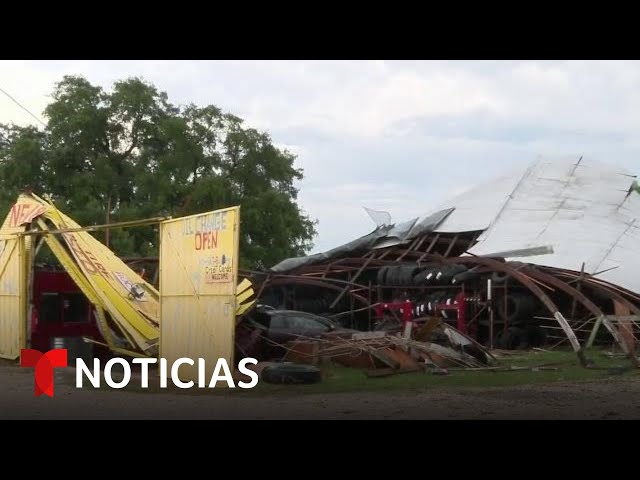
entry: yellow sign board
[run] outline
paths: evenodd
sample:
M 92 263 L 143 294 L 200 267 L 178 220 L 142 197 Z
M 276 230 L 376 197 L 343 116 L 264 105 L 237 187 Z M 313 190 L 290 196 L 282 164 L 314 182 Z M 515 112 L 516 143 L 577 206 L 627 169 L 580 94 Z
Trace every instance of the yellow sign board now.
M 210 378 L 219 358 L 224 358 L 231 367 L 233 362 L 239 246 L 239 206 L 175 219 L 161 223 L 160 272 L 160 305 L 162 321 L 160 325 L 160 356 L 172 364 L 179 358 L 190 358 L 196 362 L 195 366 L 183 365 L 177 373 L 182 381 L 198 381 L 197 370 L 197 359 L 203 359 L 206 366 L 205 378 Z
M 20 197 L 17 202 L 13 205 L 0 229 L 0 358 L 15 359 L 19 357 L 20 349 L 27 347 L 28 338 L 27 305 L 26 301 L 28 268 L 32 259 L 31 241 L 27 238 L 16 235 L 25 231 L 28 224 L 35 218 L 47 211 L 46 207 L 27 197 Z

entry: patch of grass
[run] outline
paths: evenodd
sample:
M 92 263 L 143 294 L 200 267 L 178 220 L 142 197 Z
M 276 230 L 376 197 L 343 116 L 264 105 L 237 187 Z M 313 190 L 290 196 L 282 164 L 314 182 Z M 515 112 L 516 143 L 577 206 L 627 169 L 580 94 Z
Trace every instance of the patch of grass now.
M 449 370 L 449 375 L 437 375 L 419 372 L 399 374 L 387 377 L 369 378 L 360 370 L 331 365 L 323 366 L 323 382 L 311 385 L 276 385 L 260 382 L 257 387 L 244 393 L 248 395 L 277 393 L 288 394 L 335 393 L 361 391 L 372 392 L 418 392 L 439 387 L 498 387 L 561 382 L 573 382 L 590 381 L 613 377 L 609 369 L 615 367 L 630 367 L 630 362 L 624 358 L 611 359 L 603 355 L 603 351 L 593 350 L 587 356 L 595 362 L 595 368 L 587 369 L 581 367 L 574 351 L 532 352 L 524 352 L 499 358 L 496 367 L 528 367 L 553 366 L 559 370 L 470 371 L 466 370 Z M 638 373 L 630 369 L 618 375 L 627 377 Z

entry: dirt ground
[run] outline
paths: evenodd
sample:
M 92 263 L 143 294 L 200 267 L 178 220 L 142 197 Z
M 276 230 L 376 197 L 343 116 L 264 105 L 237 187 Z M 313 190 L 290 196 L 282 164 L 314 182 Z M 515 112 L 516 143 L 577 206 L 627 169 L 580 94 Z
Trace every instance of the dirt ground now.
M 0 419 L 636 419 L 640 418 L 640 404 L 636 403 L 640 392 L 640 377 L 621 377 L 586 383 L 560 383 L 512 387 L 474 388 L 437 387 L 411 393 L 342 393 L 297 395 L 277 394 L 255 396 L 248 392 L 241 393 L 191 394 L 187 391 L 175 392 L 152 392 L 76 389 L 72 372 L 56 375 L 55 396 L 51 398 L 43 395 L 36 398 L 33 394 L 33 371 L 14 366 L 0 366 Z

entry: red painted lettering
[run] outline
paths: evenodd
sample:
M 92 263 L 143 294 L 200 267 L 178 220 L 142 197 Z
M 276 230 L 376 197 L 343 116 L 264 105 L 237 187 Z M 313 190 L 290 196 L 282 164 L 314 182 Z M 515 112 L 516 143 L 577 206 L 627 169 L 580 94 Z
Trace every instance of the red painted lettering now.
M 18 225 L 18 220 L 20 216 L 20 213 L 22 209 L 22 205 L 21 205 L 16 204 L 12 206 L 10 216 L 10 224 L 9 222 L 10 227 L 14 227 Z
M 109 274 L 108 272 L 102 263 L 90 252 L 86 252 L 86 256 L 92 263 L 95 267 L 97 272 L 97 274 L 101 275 L 105 278 L 109 279 Z
M 197 250 L 201 250 L 202 248 L 202 238 L 201 233 L 196 233 L 195 238 L 195 249 Z

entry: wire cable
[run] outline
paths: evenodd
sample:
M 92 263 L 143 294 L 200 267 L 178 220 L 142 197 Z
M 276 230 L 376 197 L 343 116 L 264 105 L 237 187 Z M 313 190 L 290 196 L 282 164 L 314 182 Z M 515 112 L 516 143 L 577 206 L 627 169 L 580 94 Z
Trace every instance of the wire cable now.
M 0 86 L 0 92 L 2 92 L 3 93 L 17 105 L 25 111 L 32 117 L 46 128 L 47 126 L 44 122 L 35 115 L 25 107 L 21 104 L 7 92 L 3 89 Z

